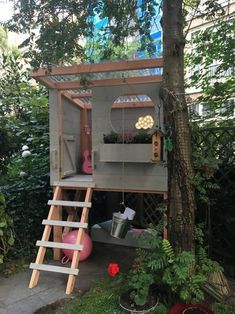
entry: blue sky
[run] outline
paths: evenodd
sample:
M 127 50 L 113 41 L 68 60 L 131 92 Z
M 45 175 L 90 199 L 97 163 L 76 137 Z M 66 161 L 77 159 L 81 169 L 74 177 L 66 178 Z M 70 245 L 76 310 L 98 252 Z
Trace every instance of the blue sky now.
M 8 1 L 4 0 L 0 0 L 0 22 L 3 22 L 11 18 L 12 12 L 13 3 L 11 2 L 9 3 Z

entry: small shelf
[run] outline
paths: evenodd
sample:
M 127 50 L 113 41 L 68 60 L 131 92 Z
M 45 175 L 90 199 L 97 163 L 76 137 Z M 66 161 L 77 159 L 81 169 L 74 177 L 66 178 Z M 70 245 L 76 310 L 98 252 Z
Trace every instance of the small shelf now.
M 152 163 L 151 157 L 152 149 L 152 144 L 100 144 L 100 161 L 105 162 L 120 162 L 141 163 Z

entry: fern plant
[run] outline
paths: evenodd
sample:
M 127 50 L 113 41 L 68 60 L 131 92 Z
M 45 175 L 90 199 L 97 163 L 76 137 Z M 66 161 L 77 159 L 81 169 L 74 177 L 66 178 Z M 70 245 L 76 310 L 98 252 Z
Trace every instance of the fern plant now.
M 129 288 L 133 289 L 131 296 L 134 303 L 138 305 L 142 305 L 146 302 L 151 284 L 163 285 L 168 287 L 170 291 L 176 294 L 184 301 L 188 303 L 193 303 L 201 301 L 204 299 L 204 295 L 202 285 L 207 281 L 207 277 L 210 272 L 221 270 L 220 266 L 216 263 L 208 258 L 204 247 L 203 232 L 198 228 L 195 233 L 196 234 L 198 246 L 195 255 L 187 251 L 183 251 L 176 254 L 173 248 L 168 240 L 162 238 L 162 230 L 163 226 L 162 221 L 156 226 L 148 229 L 140 235 L 141 245 L 147 248 L 137 250 L 137 255 L 133 265 L 133 269 L 130 270 L 128 278 Z

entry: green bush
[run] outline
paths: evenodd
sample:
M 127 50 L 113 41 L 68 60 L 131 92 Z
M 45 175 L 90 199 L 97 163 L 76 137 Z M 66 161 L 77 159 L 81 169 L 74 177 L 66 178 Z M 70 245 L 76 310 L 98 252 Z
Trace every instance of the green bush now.
M 1 62 L 2 75 L 0 79 L 0 116 L 4 130 L 5 138 L 9 145 L 9 150 L 1 151 L 1 159 L 5 163 L 1 163 L 0 190 L 5 195 L 7 206 L 7 210 L 13 221 L 13 227 L 15 235 L 15 243 L 9 250 L 8 257 L 13 259 L 17 258 L 28 257 L 34 252 L 36 239 L 41 238 L 42 230 L 41 222 L 43 217 L 47 216 L 48 209 L 47 204 L 48 198 L 51 191 L 49 183 L 49 128 L 48 105 L 48 97 L 45 89 L 31 83 L 29 76 L 29 72 L 25 67 L 26 62 L 18 51 L 10 51 L 2 57 Z M 22 158 L 22 146 L 28 145 L 31 155 L 26 158 Z
M 3 194 L 1 192 L 0 194 L 0 265 L 5 260 L 3 259 L 7 257 L 7 255 L 10 245 L 11 247 L 14 243 L 14 238 L 12 229 L 13 225 L 13 222 L 9 215 L 5 212 L 6 206 L 5 199 Z
M 9 166 L 8 179 L 8 184 L 1 187 L 3 192 L 5 193 L 8 206 L 8 212 L 13 218 L 15 237 L 16 239 L 14 247 L 9 251 L 10 257 L 15 258 L 29 257 L 35 251 L 35 243 L 37 239 L 41 238 L 42 230 L 42 226 L 41 224 L 42 218 L 47 216 L 48 209 L 47 204 L 50 192 L 49 179 L 48 158 L 44 157 L 40 154 L 33 154 L 25 160 L 15 158 Z M 24 176 L 19 175 L 24 172 Z

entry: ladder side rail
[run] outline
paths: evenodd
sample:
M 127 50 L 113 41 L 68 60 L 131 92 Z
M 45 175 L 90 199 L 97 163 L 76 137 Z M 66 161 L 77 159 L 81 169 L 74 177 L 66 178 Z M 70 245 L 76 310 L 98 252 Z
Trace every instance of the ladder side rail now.
M 66 294 L 70 294 L 73 290 L 75 282 L 75 276 L 73 275 L 69 275 L 68 278 L 66 290 Z M 80 251 L 74 251 L 73 258 L 72 257 L 71 267 L 72 269 L 76 269 L 78 268 L 80 253 Z M 85 207 L 84 206 L 82 213 L 80 222 L 82 222 L 83 223 L 88 221 L 89 208 Z M 83 228 L 79 228 L 76 241 L 76 245 L 82 244 L 81 243 L 85 231 Z M 93 189 L 88 187 L 85 198 L 85 202 L 90 202 L 91 200 Z
M 35 269 L 32 271 L 31 280 L 30 278 L 29 288 L 32 288 L 36 286 L 38 282 L 40 274 L 40 271 Z M 42 247 L 40 247 L 38 251 L 35 263 L 38 264 L 42 264 L 45 256 L 46 250 L 46 248 Z M 52 226 L 46 225 L 42 236 L 42 241 L 48 241 L 49 239 L 52 228 Z M 58 209 L 54 206 L 51 206 L 49 211 L 48 218 L 46 219 L 50 220 L 54 218 L 55 216 L 55 211 Z M 53 197 L 54 200 L 59 199 L 61 196 L 61 188 L 57 186 L 55 189 Z

